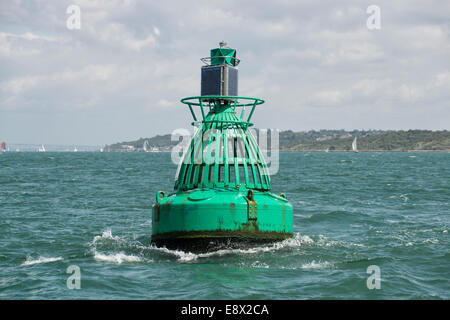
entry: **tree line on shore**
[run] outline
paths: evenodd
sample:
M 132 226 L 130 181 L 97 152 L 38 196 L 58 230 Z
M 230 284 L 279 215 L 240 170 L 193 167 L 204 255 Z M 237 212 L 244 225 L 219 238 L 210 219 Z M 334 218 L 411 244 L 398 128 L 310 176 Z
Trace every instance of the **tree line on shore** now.
M 354 130 L 350 131 L 344 130 L 327 130 L 315 130 L 296 132 L 291 130 L 281 131 L 278 134 L 280 151 L 351 151 L 354 138 L 357 137 L 357 147 L 359 151 L 450 151 L 450 132 L 446 130 L 439 131 L 423 130 Z M 165 135 L 159 135 L 149 138 L 143 138 L 133 141 L 123 142 L 105 146 L 105 150 L 110 151 L 119 151 L 131 146 L 137 150 L 141 150 L 146 140 L 148 146 L 153 150 L 169 150 L 180 141 L 172 141 L 170 133 Z M 270 149 L 271 131 L 267 133 L 267 144 Z M 256 128 L 256 137 L 259 137 L 259 130 Z

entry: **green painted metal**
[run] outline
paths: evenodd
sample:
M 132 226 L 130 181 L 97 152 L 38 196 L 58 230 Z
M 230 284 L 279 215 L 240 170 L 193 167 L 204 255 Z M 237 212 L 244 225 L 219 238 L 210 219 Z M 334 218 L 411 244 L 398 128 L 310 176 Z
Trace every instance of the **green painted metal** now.
M 236 51 L 235 49 L 227 48 L 215 48 L 217 49 L 213 49 L 210 51 L 211 59 L 211 65 L 218 65 L 227 64 L 231 66 L 236 66 Z
M 158 192 L 152 214 L 152 242 L 165 244 L 165 241 L 212 238 L 256 240 L 277 240 L 292 237 L 293 227 L 293 209 L 283 193 L 279 196 L 270 192 L 271 186 L 267 165 L 254 137 L 248 128 L 253 125 L 250 121 L 256 107 L 264 103 L 263 99 L 237 96 L 196 96 L 182 99 L 181 102 L 188 105 L 194 120 L 193 124 L 197 129 L 191 141 L 189 148 L 179 166 L 173 193 L 167 195 L 163 192 Z M 235 53 L 221 48 L 211 50 L 211 62 L 215 56 L 220 58 L 227 54 L 235 59 Z M 196 116 L 193 107 L 200 107 L 201 119 Z M 245 107 L 252 107 L 245 120 Z
M 270 190 L 270 180 L 267 170 L 267 166 L 251 133 L 247 128 L 253 124 L 248 121 L 242 121 L 236 114 L 236 107 L 247 105 L 255 106 L 264 102 L 262 99 L 239 97 L 232 98 L 254 100 L 254 103 L 239 103 L 235 99 L 232 103 L 223 96 L 214 96 L 215 100 L 210 100 L 213 96 L 199 97 L 186 98 L 181 101 L 191 106 L 198 105 L 202 108 L 210 108 L 209 113 L 204 116 L 204 120 L 192 123 L 200 127 L 191 142 L 189 152 L 187 152 L 180 166 L 174 189 L 183 191 L 196 188 L 233 187 L 242 186 L 253 189 L 262 190 Z M 199 99 L 200 103 L 193 103 L 191 99 Z
M 152 224 L 153 228 L 152 240 L 164 239 L 176 233 L 179 238 L 190 237 L 191 233 L 201 237 L 228 237 L 232 235 L 236 238 L 257 238 L 284 239 L 292 236 L 292 207 L 287 200 L 266 191 L 254 191 L 254 200 L 248 200 L 248 191 L 244 188 L 232 191 L 226 188 L 216 188 L 213 193 L 204 198 L 204 194 L 198 197 L 194 194 L 206 192 L 203 190 L 193 190 L 175 193 L 162 200 L 155 205 L 159 214 L 153 216 Z M 207 192 L 212 192 L 211 188 Z

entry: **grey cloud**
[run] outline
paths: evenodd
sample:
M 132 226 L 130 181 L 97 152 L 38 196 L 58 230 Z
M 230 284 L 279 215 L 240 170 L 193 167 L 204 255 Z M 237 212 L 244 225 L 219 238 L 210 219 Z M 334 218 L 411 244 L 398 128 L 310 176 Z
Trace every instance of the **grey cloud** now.
M 381 30 L 371 31 L 366 28 L 367 4 L 359 1 L 229 1 L 225 2 L 147 1 L 122 0 L 100 1 L 4 1 L 0 5 L 0 89 L 1 139 L 18 143 L 62 143 L 101 144 L 170 132 L 176 128 L 190 126 L 190 114 L 178 101 L 183 97 L 199 94 L 201 59 L 222 39 L 237 49 L 240 60 L 240 94 L 261 97 L 267 101 L 254 116 L 257 126 L 298 130 L 329 128 L 357 128 L 406 129 L 411 128 L 448 129 L 450 88 L 450 54 L 449 27 L 450 5 L 444 1 L 380 1 L 382 24 Z M 68 4 L 79 4 L 83 20 L 81 30 L 67 30 L 66 25 Z

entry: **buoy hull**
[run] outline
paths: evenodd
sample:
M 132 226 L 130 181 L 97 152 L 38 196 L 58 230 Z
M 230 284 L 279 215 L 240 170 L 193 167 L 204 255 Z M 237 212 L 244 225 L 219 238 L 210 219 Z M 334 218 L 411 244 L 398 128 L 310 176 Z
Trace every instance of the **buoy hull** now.
M 210 189 L 192 190 L 184 192 L 179 192 L 159 200 L 153 207 L 152 218 L 152 243 L 174 249 L 190 250 L 203 249 L 207 251 L 227 247 L 244 247 L 258 243 L 263 243 L 284 240 L 293 236 L 293 212 L 292 205 L 284 198 L 267 191 L 254 191 L 252 200 L 248 196 L 248 190 L 229 190 L 225 189 Z

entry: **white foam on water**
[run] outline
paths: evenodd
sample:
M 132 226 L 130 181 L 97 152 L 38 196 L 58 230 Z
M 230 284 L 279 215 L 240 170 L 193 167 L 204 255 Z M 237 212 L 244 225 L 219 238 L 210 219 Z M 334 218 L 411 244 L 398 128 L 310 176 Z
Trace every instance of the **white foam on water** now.
M 63 260 L 63 258 L 61 257 L 44 257 L 40 256 L 38 259 L 34 259 L 28 256 L 25 262 L 21 264 L 21 266 L 25 266 L 43 263 L 47 263 L 52 262 Z
M 266 269 L 269 268 L 269 264 L 268 266 L 266 263 L 258 261 L 256 261 L 251 264 L 251 267 L 256 268 L 262 268 Z
M 157 247 L 153 245 L 150 245 L 150 249 L 164 253 L 165 253 L 177 256 L 179 261 L 183 262 L 187 262 L 195 260 L 198 258 L 198 255 L 191 252 L 185 252 L 181 250 L 174 250 L 168 249 L 165 247 Z
M 96 260 L 117 263 L 129 262 L 154 261 L 145 258 L 140 255 L 127 254 L 127 247 L 131 246 L 135 249 L 141 250 L 141 252 L 149 250 L 165 254 L 171 255 L 176 257 L 178 262 L 187 263 L 202 259 L 213 257 L 219 257 L 229 255 L 254 255 L 264 253 L 273 252 L 285 249 L 297 249 L 303 246 L 314 245 L 322 247 L 328 247 L 338 245 L 348 245 L 342 242 L 330 240 L 320 234 L 316 240 L 307 235 L 301 235 L 297 233 L 291 238 L 269 244 L 246 248 L 238 248 L 222 249 L 214 251 L 202 253 L 195 253 L 187 251 L 169 249 L 165 247 L 158 247 L 152 244 L 147 246 L 136 244 L 129 244 L 118 236 L 113 236 L 110 229 L 103 231 L 102 236 L 95 236 L 93 242 L 91 243 L 93 256 Z M 113 246 L 114 253 L 104 253 L 106 250 L 97 251 L 98 245 L 103 244 L 102 241 L 110 241 L 120 242 L 120 247 Z M 266 267 L 261 265 L 252 265 L 252 267 Z
M 127 254 L 126 252 L 128 248 L 136 248 L 135 244 L 130 244 L 126 241 L 122 239 L 118 236 L 113 236 L 111 231 L 112 230 L 108 229 L 103 232 L 101 236 L 95 236 L 93 240 L 89 245 L 91 246 L 91 251 L 95 260 L 119 264 L 126 262 L 130 263 L 134 262 L 138 262 L 147 261 L 152 262 L 153 260 L 149 259 L 145 259 L 137 255 L 131 254 Z M 96 251 L 101 247 L 101 251 Z M 133 236 L 135 239 L 136 237 L 134 234 Z M 107 252 L 109 251 L 116 251 L 114 252 Z
M 121 264 L 124 262 L 141 262 L 142 258 L 132 255 L 128 255 L 122 252 L 112 254 L 108 254 L 100 253 L 95 250 L 94 251 L 94 259 L 98 261 L 110 262 L 114 263 Z
M 328 247 L 337 245 L 341 244 L 340 242 L 327 239 L 325 236 L 321 235 L 319 235 L 319 240 L 318 238 L 317 243 L 319 246 L 323 246 Z
M 439 240 L 437 239 L 430 238 L 425 240 L 424 239 L 423 243 L 435 243 L 433 244 L 439 243 Z
M 105 239 L 110 239 L 118 241 L 121 239 L 117 236 L 112 236 L 112 233 L 110 229 L 104 230 L 101 236 L 95 236 L 93 240 L 93 244 L 94 243 L 100 240 Z
M 265 246 L 258 246 L 250 248 L 240 249 L 223 249 L 215 251 L 204 253 L 197 253 L 187 252 L 179 250 L 173 250 L 162 247 L 150 246 L 151 249 L 176 256 L 180 262 L 189 262 L 194 261 L 200 258 L 206 258 L 218 256 L 222 256 L 232 254 L 255 254 L 262 253 L 271 252 L 286 248 L 294 248 L 299 247 L 306 244 L 313 244 L 314 240 L 306 235 L 302 236 L 298 233 L 292 238 L 286 239 L 282 241 L 273 243 L 269 245 Z
M 317 262 L 317 264 L 314 260 L 309 263 L 304 264 L 300 267 L 303 269 L 321 269 L 328 268 L 333 266 L 334 265 L 326 261 L 324 262 Z
M 386 223 L 387 221 L 389 224 L 393 224 L 398 223 L 401 221 L 389 219 L 386 219 Z

